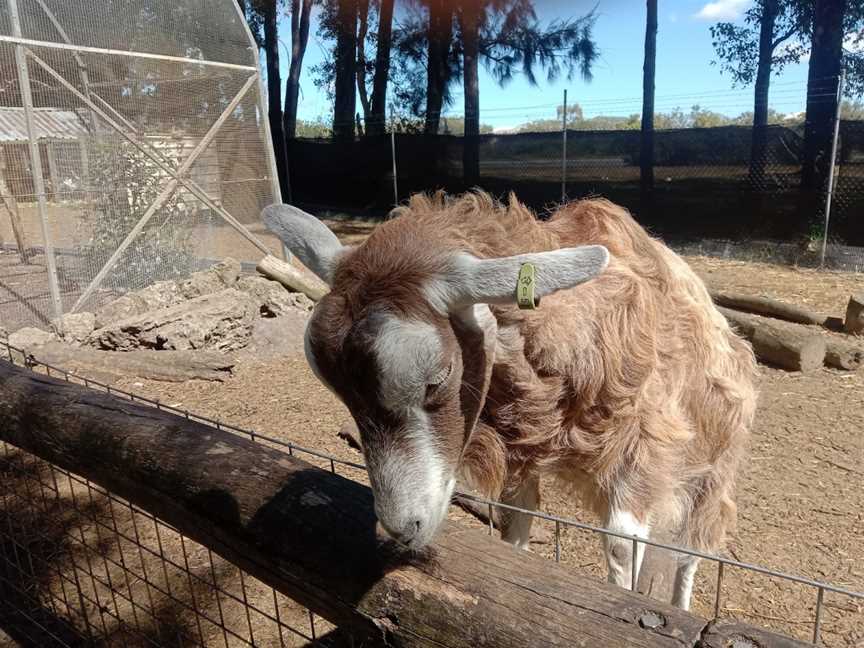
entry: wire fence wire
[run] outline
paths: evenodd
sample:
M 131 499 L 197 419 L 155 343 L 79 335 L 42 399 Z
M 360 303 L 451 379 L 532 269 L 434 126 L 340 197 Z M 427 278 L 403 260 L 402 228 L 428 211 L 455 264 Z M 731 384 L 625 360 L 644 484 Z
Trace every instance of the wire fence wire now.
M 6 487 L 0 495 L 0 595 L 0 630 L 19 632 L 46 645 L 70 646 L 82 640 L 101 645 L 210 646 L 277 645 L 281 646 L 334 645 L 351 640 L 326 621 L 186 537 L 156 517 L 84 479 L 3 442 L 0 454 L 0 474 Z M 860 616 L 864 605 L 864 593 L 837 585 L 667 543 L 629 536 L 595 525 L 458 492 L 455 499 L 469 501 L 488 511 L 488 534 L 494 535 L 495 510 L 526 514 L 540 522 L 554 525 L 554 561 L 561 562 L 564 530 L 629 539 L 635 556 L 641 544 L 682 556 L 694 556 L 714 566 L 712 618 L 724 617 L 730 570 L 739 570 L 800 591 L 801 608 L 813 612 L 809 619 L 788 620 L 791 626 L 809 624 L 812 644 L 820 645 L 827 594 L 832 609 L 843 609 L 842 598 L 850 601 Z M 201 415 L 95 381 L 42 362 L 0 340 L 0 361 L 153 407 L 266 445 L 352 479 L 364 481 L 365 465 Z M 740 614 L 761 618 L 757 611 L 736 610 Z
M 80 0 L 0 0 L 0 207 L 0 319 L 8 328 L 46 324 L 69 312 L 94 309 L 107 300 L 161 280 L 183 277 L 229 254 L 240 260 L 257 261 L 266 253 L 282 254 L 281 244 L 261 225 L 260 210 L 280 197 L 260 83 L 257 50 L 235 0 L 145 0 L 133 3 Z
M 628 208 L 640 221 L 669 242 L 709 254 L 733 252 L 741 258 L 856 271 L 864 270 L 864 124 L 841 112 L 837 136 L 822 142 L 814 163 L 821 170 L 813 179 L 806 171 L 811 161 L 806 154 L 804 118 L 799 116 L 753 129 L 750 90 L 658 97 L 658 118 L 653 136 L 652 183 L 642 182 L 640 119 L 641 103 L 633 98 L 580 102 L 582 108 L 599 113 L 601 117 L 562 120 L 563 103 L 483 109 L 481 135 L 467 138 L 461 134 L 463 119 L 441 114 L 438 134 L 422 133 L 423 124 L 393 118 L 384 125 L 389 135 L 376 135 L 366 131 L 355 139 L 299 138 L 287 142 L 294 199 L 309 206 L 383 213 L 415 192 L 443 189 L 453 193 L 479 187 L 503 198 L 511 192 L 542 214 L 563 200 L 600 195 Z M 826 77 L 814 92 L 799 84 L 779 85 L 772 91 L 772 105 L 803 106 L 805 102 L 822 103 L 835 100 L 836 77 Z M 713 109 L 746 113 L 733 125 L 709 126 L 723 116 L 693 107 L 689 114 L 674 107 L 710 100 Z M 834 139 L 838 142 L 829 219 L 825 217 L 828 191 L 826 173 Z M 474 148 L 479 159 L 478 177 L 472 177 L 466 166 L 468 148 Z M 827 242 L 824 261 L 821 252 L 821 241 Z

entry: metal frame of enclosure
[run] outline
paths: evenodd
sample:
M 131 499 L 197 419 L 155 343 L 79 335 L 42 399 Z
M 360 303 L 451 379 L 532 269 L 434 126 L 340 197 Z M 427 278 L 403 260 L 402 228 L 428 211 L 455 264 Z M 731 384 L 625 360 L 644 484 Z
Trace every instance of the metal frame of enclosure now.
M 0 112 L 23 123 L 27 146 L 14 146 L 0 137 L 0 240 L 15 241 L 0 250 L 7 258 L 0 266 L 0 322 L 45 324 L 67 313 L 90 309 L 116 294 L 189 273 L 224 255 L 251 261 L 282 249 L 260 224 L 260 208 L 280 199 L 255 42 L 235 0 L 0 0 Z M 74 116 L 75 155 L 68 146 L 60 165 L 53 141 L 70 136 L 68 123 L 63 133 L 52 115 Z M 3 280 L 21 274 L 21 266 L 26 266 L 27 283 Z M 16 270 L 9 255 L 18 255 Z

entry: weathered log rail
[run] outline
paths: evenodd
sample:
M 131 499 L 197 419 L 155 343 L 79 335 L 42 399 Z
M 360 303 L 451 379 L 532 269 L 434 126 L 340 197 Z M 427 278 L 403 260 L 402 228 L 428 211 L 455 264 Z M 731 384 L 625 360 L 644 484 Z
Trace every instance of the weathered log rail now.
M 147 511 L 338 626 L 361 646 L 610 646 L 719 648 L 747 638 L 765 648 L 796 648 L 805 644 L 731 621 L 708 622 L 690 614 L 573 573 L 539 557 L 518 551 L 482 534 L 448 523 L 430 550 L 420 555 L 407 553 L 376 530 L 371 492 L 366 487 L 253 441 L 154 409 L 0 362 L 0 439 L 90 480 Z

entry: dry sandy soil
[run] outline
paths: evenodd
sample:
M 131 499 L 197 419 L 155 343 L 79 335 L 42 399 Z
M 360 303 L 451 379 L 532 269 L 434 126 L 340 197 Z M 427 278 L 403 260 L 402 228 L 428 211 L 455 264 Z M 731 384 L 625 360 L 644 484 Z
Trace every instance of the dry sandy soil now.
M 729 540 L 727 554 L 739 560 L 827 582 L 864 592 L 864 370 L 851 374 L 826 369 L 808 376 L 762 367 L 760 406 L 749 455 L 739 483 L 739 526 Z M 223 383 L 188 382 L 180 385 L 130 379 L 117 385 L 178 406 L 353 461 L 362 458 L 335 435 L 349 416 L 344 407 L 315 379 L 302 356 L 302 320 L 294 320 L 265 344 L 239 354 L 235 375 Z M 862 290 L 863 275 L 818 272 L 770 265 L 691 257 L 686 260 L 713 287 L 774 296 L 840 316 L 850 293 Z M 810 639 L 816 596 L 815 590 L 756 574 L 729 568 L 723 590 L 721 614 Z M 823 614 L 823 643 L 829 647 L 864 648 L 864 602 L 828 593 Z M 562 562 L 570 569 L 603 577 L 604 567 L 599 537 L 568 528 L 562 535 Z M 545 484 L 542 510 L 584 522 L 597 523 L 574 498 L 551 484 Z M 695 594 L 694 611 L 707 617 L 713 613 L 716 566 L 702 563 Z M 358 242 L 366 236 L 373 224 L 336 218 L 327 221 L 345 242 Z M 539 541 L 532 546 L 535 552 L 551 558 L 550 529 L 535 528 Z M 454 507 L 452 517 L 470 525 L 481 525 Z M 362 481 L 363 473 L 339 470 Z
M 748 461 L 739 483 L 739 526 L 728 542 L 728 555 L 742 561 L 827 582 L 862 592 L 864 586 L 864 372 L 846 373 L 826 369 L 807 376 L 762 367 L 760 406 Z M 128 381 L 127 387 L 160 398 L 175 405 L 211 415 L 356 462 L 361 457 L 335 436 L 349 416 L 344 407 L 312 377 L 296 341 L 287 347 L 244 357 L 233 377 L 222 385 L 195 383 L 168 386 L 153 382 Z M 711 287 L 773 296 L 840 315 L 851 292 L 861 291 L 862 275 L 823 272 L 691 256 L 687 260 Z M 727 571 L 722 600 L 722 613 L 804 638 L 811 638 L 816 591 L 787 582 L 733 569 Z M 826 598 L 822 632 L 825 646 L 864 648 L 864 603 L 830 593 Z M 563 534 L 562 561 L 571 568 L 601 576 L 604 568 L 599 539 L 581 531 L 568 530 Z M 570 496 L 547 483 L 542 508 L 547 512 L 587 522 L 597 522 Z M 703 564 L 695 591 L 694 611 L 709 617 L 713 610 L 716 566 Z M 368 233 L 371 224 L 339 219 L 328 221 L 345 242 L 358 242 Z M 551 558 L 553 549 L 548 540 L 534 544 L 533 550 Z M 452 516 L 470 524 L 479 524 L 455 509 Z

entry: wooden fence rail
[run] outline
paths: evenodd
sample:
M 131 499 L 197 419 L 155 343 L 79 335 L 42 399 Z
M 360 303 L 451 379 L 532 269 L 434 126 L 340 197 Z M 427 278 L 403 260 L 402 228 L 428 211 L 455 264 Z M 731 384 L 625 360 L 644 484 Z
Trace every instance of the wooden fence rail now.
M 358 646 L 489 647 L 521 646 L 692 647 L 761 646 L 765 648 L 798 648 L 805 644 L 731 621 L 709 622 L 682 611 L 577 574 L 544 559 L 515 549 L 483 534 L 448 523 L 429 550 L 417 555 L 405 551 L 376 529 L 372 493 L 365 486 L 317 468 L 277 450 L 180 417 L 0 362 L 0 439 L 96 483 L 139 506 L 336 625 Z

